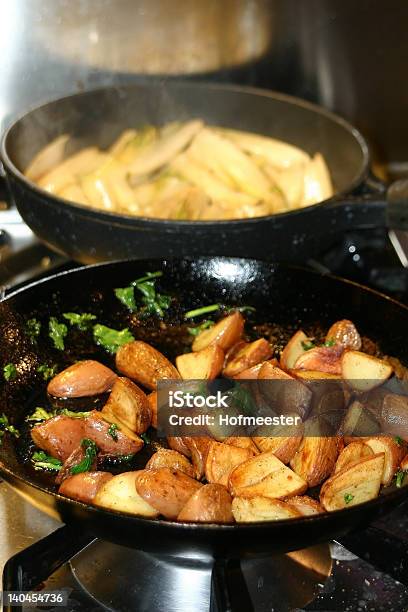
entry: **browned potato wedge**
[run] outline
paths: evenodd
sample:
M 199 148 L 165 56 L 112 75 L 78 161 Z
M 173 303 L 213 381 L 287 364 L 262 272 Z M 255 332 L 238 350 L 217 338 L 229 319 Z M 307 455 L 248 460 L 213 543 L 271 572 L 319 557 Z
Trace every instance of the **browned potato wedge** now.
M 223 371 L 223 375 L 227 377 L 232 377 L 236 376 L 243 371 L 269 359 L 272 355 L 272 348 L 268 341 L 264 338 L 261 338 L 253 342 L 245 344 L 227 364 Z
M 185 444 L 190 449 L 191 459 L 193 466 L 196 479 L 201 479 L 204 475 L 207 456 L 210 444 L 212 440 L 208 437 L 200 436 L 202 437 L 188 437 L 184 438 Z
M 256 455 L 260 453 L 256 445 L 251 437 L 245 436 L 232 436 L 224 440 L 224 444 L 232 445 L 237 447 L 244 448 L 250 451 L 252 455 Z
M 114 414 L 109 406 L 105 405 L 100 414 L 105 421 L 109 423 L 116 424 L 121 433 L 125 434 L 124 435 L 137 443 L 139 447 L 139 450 L 143 448 L 144 444 L 142 439 L 124 424 L 120 422 L 116 415 Z
M 137 492 L 144 500 L 161 514 L 167 518 L 172 519 L 176 519 L 178 515 L 188 500 L 202 485 L 192 478 L 180 471 L 165 467 L 157 469 L 144 470 L 139 474 L 136 480 L 136 488 Z
M 149 404 L 151 415 L 151 426 L 157 429 L 158 407 L 158 395 L 157 391 L 152 391 L 151 393 L 147 395 L 147 399 Z
M 368 445 L 375 454 L 384 453 L 384 465 L 381 482 L 384 486 L 388 486 L 392 482 L 395 472 L 396 472 L 405 453 L 405 448 L 394 438 L 390 436 L 375 436 L 377 437 L 363 438 L 364 443 Z
M 350 464 L 360 460 L 365 457 L 372 456 L 374 453 L 370 446 L 362 442 L 356 441 L 358 442 L 353 442 L 346 446 L 340 453 L 335 466 L 334 473 L 338 473 L 340 471 L 344 469 Z
M 138 434 L 144 433 L 151 424 L 151 413 L 149 403 L 145 394 L 138 386 L 128 379 L 123 377 L 118 377 L 113 386 L 109 398 L 104 408 L 109 407 L 112 413 L 118 418 L 118 422 L 125 424 L 131 430 Z
M 326 342 L 334 341 L 337 344 L 341 344 L 345 348 L 353 350 L 360 350 L 362 345 L 361 338 L 354 324 L 349 320 L 344 319 L 336 322 L 331 326 L 326 335 Z
M 290 369 L 294 367 L 297 360 L 305 351 L 303 343 L 309 342 L 309 339 L 303 331 L 299 330 L 293 335 L 286 345 L 281 354 L 280 359 L 280 363 L 282 368 L 286 369 Z
M 231 508 L 232 498 L 225 486 L 217 484 L 206 484 L 193 494 L 182 509 L 176 520 L 187 522 L 226 523 L 230 523 L 234 521 Z
M 298 518 L 302 515 L 296 508 L 286 502 L 261 496 L 255 496 L 250 498 L 235 497 L 232 502 L 232 512 L 236 522 L 252 522 L 280 520 Z
M 293 471 L 282 463 L 272 452 L 267 452 L 251 458 L 237 466 L 231 473 L 229 479 L 229 488 L 233 496 L 248 497 L 260 496 L 281 499 L 304 493 L 307 488 L 307 483 Z
M 295 377 L 299 378 L 306 381 L 306 382 L 310 381 L 331 380 L 341 380 L 341 376 L 339 374 L 335 374 L 313 370 L 299 370 L 291 369 L 288 373 Z
M 100 488 L 113 477 L 110 473 L 101 471 L 91 472 L 90 471 L 72 475 L 65 478 L 59 488 L 58 493 L 87 504 L 92 504 L 97 493 Z
M 116 354 L 116 366 L 118 370 L 126 376 L 138 382 L 149 389 L 156 390 L 157 380 L 164 379 L 180 379 L 180 375 L 176 369 L 164 355 L 148 344 L 142 341 L 134 341 L 121 346 Z
M 352 436 L 353 437 L 375 435 L 381 432 L 381 428 L 380 424 L 366 405 L 359 401 L 356 400 L 352 402 L 347 411 L 340 426 L 340 434 L 346 437 Z
M 381 414 L 381 422 L 384 433 L 385 432 L 408 440 L 408 396 L 390 393 L 386 394 L 382 405 Z
M 219 322 L 210 329 L 202 331 L 195 339 L 192 345 L 192 351 L 199 351 L 210 345 L 215 344 L 225 351 L 226 351 L 240 340 L 244 327 L 244 320 L 241 314 L 237 311 L 232 314 L 219 321 Z
M 166 467 L 178 470 L 193 478 L 194 478 L 194 472 L 193 467 L 185 456 L 175 450 L 163 448 L 159 448 L 157 452 L 152 455 L 146 465 L 146 469 L 157 469 L 162 467 Z
M 343 377 L 351 387 L 357 391 L 364 392 L 368 391 L 384 383 L 392 374 L 392 367 L 385 361 L 358 351 L 345 351 L 341 359 L 341 371 Z
M 212 441 L 209 446 L 208 452 L 205 465 L 205 476 L 208 482 L 220 484 L 227 486 L 230 473 L 234 468 L 253 456 L 253 453 L 248 449 Z
M 197 379 L 214 379 L 221 372 L 224 361 L 224 352 L 218 345 L 213 344 L 200 351 L 179 355 L 176 359 L 176 364 L 181 377 L 185 380 Z
M 295 364 L 293 369 L 306 370 L 311 370 L 329 373 L 330 374 L 342 374 L 341 355 L 344 349 L 340 344 L 328 347 L 317 347 L 304 351 L 303 355 L 300 355 Z
M 403 471 L 408 471 L 408 453 L 403 459 L 401 462 L 400 466 Z
M 250 380 L 257 379 L 259 375 L 260 369 L 262 368 L 264 361 L 256 365 L 246 369 L 240 372 L 236 375 L 231 378 L 235 378 L 233 379 Z M 278 366 L 278 362 L 276 359 L 272 359 L 267 362 L 273 366 Z
M 301 515 L 305 516 L 309 516 L 319 514 L 324 512 L 324 510 L 318 501 L 310 497 L 305 495 L 306 496 L 295 496 L 287 500 L 287 503 L 295 508 Z
M 273 426 L 275 427 L 263 426 L 259 427 L 255 432 L 253 436 L 254 442 L 261 452 L 266 452 L 270 451 L 274 453 L 277 458 L 285 464 L 289 463 L 299 448 L 303 435 L 303 423 L 291 426 Z
M 332 472 L 338 455 L 339 441 L 337 437 L 304 437 L 298 450 L 290 463 L 292 470 L 307 482 L 309 487 L 316 486 L 324 481 Z
M 107 367 L 97 361 L 91 360 L 86 360 L 78 362 L 67 368 L 52 378 L 47 387 L 47 392 L 54 397 L 61 397 L 68 398 L 92 396 L 105 393 L 111 389 L 117 377 L 115 373 Z
M 93 502 L 95 505 L 104 507 L 111 510 L 115 510 L 119 512 L 125 512 L 149 518 L 156 518 L 160 513 L 148 503 L 137 493 L 135 484 L 137 479 L 144 471 L 142 470 L 122 473 L 105 482 L 102 487 L 98 490 Z
M 308 387 L 302 381 L 298 380 L 270 362 L 265 362 L 262 366 L 258 375 L 259 385 L 259 389 L 261 394 L 272 408 L 279 414 L 284 413 L 296 413 L 303 419 L 308 412 L 312 398 L 312 393 Z M 270 384 L 266 381 L 291 381 L 287 383 L 278 383 Z
M 170 448 L 186 456 L 187 457 L 191 457 L 191 451 L 187 443 L 187 437 L 168 437 L 167 440 Z
M 350 464 L 343 470 L 339 472 L 330 478 L 323 484 L 320 494 L 320 500 L 323 507 L 328 511 L 334 511 L 362 503 L 373 499 L 378 496 L 381 484 L 381 480 L 384 467 L 384 454 L 381 453 L 366 457 L 357 462 Z

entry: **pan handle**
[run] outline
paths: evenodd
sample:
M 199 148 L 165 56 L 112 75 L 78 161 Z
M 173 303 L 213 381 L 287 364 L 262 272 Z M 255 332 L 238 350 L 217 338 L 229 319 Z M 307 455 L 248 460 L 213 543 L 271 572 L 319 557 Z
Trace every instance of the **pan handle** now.
M 240 559 L 216 558 L 213 567 L 211 577 L 211 587 L 210 608 L 209 612 L 254 612 L 253 605 L 247 588 L 245 579 L 241 567 Z
M 3 575 L 3 591 L 30 591 L 47 579 L 60 567 L 94 540 L 94 537 L 69 525 L 65 525 L 44 538 L 10 558 L 4 566 Z M 14 612 L 22 610 L 22 606 L 4 604 L 4 612 Z

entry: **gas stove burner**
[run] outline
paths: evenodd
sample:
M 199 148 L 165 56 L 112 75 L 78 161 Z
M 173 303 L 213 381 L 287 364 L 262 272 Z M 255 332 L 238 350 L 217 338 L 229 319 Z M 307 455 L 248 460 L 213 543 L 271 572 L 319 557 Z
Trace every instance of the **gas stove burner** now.
M 199 559 L 153 555 L 97 540 L 84 549 L 70 561 L 72 571 L 79 584 L 95 604 L 95 609 L 119 610 L 123 612 L 132 611 L 178 612 L 182 611 L 207 612 L 210 608 L 211 574 L 214 561 L 208 557 Z M 266 559 L 249 559 L 241 561 L 241 567 L 253 609 L 259 612 L 282 612 L 302 608 L 315 599 L 331 572 L 332 562 L 329 545 L 325 544 L 287 554 L 270 556 Z M 240 609 L 244 609 L 242 600 Z

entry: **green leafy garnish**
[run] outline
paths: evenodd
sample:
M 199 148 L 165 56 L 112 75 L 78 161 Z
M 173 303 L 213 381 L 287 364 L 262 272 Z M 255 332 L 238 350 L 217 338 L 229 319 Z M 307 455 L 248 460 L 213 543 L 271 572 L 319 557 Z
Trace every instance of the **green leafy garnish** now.
M 29 337 L 34 342 L 39 335 L 41 330 L 41 324 L 36 318 L 32 318 L 27 320 L 26 325 L 26 332 Z
M 301 344 L 304 351 L 307 351 L 315 347 L 316 346 L 314 342 L 310 340 L 311 341 L 302 341 Z
M 401 470 L 399 470 L 395 475 L 396 487 L 401 488 L 403 485 L 405 478 L 407 474 L 407 471 Z
M 96 324 L 93 329 L 93 336 L 96 343 L 104 348 L 109 352 L 113 354 L 124 344 L 134 341 L 134 338 L 130 331 L 126 328 L 119 331 L 100 324 Z
M 404 442 L 402 438 L 399 436 L 395 436 L 394 439 L 395 443 L 399 446 L 402 446 L 403 442 Z
M 141 434 L 140 435 L 140 439 L 141 437 L 145 444 L 149 444 L 151 440 L 147 433 L 143 433 Z
M 354 495 L 350 493 L 345 493 L 344 496 L 344 500 L 346 504 L 348 504 L 354 499 Z
M 33 466 L 35 470 L 46 470 L 59 471 L 62 466 L 62 462 L 58 459 L 55 458 L 48 455 L 43 451 L 35 451 L 32 455 L 31 459 Z
M 49 335 L 53 342 L 56 349 L 60 350 L 64 350 L 65 346 L 64 343 L 64 339 L 68 331 L 67 326 L 63 323 L 59 323 L 56 317 L 50 317 L 49 324 Z
M 256 405 L 253 397 L 250 391 L 245 387 L 239 383 L 236 383 L 234 387 L 227 393 L 233 405 L 237 407 L 244 415 L 248 415 L 255 414 L 256 410 Z
M 86 411 L 82 412 L 78 411 L 72 411 L 66 408 L 58 410 L 48 411 L 41 407 L 36 407 L 35 411 L 31 415 L 26 418 L 26 421 L 41 422 L 52 418 L 59 415 L 62 415 L 74 418 L 85 418 L 90 415 L 90 411 Z
M 115 456 L 115 463 L 118 462 L 120 462 L 127 463 L 132 461 L 135 455 L 135 453 L 131 453 L 131 454 Z
M 81 439 L 81 445 L 85 450 L 85 457 L 76 465 L 70 468 L 70 472 L 72 475 L 82 473 L 90 470 L 98 452 L 98 448 L 94 441 L 87 438 Z
M 63 317 L 73 326 L 77 326 L 81 331 L 86 331 L 89 327 L 92 321 L 96 320 L 96 316 L 92 314 L 88 313 L 84 313 L 80 314 L 72 312 L 66 312 L 68 313 L 63 313 Z
M 191 310 L 185 313 L 184 318 L 187 319 L 194 318 L 198 316 L 212 312 L 214 312 L 220 309 L 220 305 L 218 304 L 211 304 L 213 305 L 206 306 Z
M 38 366 L 36 371 L 41 374 L 43 375 L 43 379 L 46 381 L 52 378 L 56 375 L 58 367 L 56 365 L 50 366 L 46 364 L 41 364 L 43 365 Z
M 123 288 L 116 288 L 114 291 L 117 298 L 127 307 L 130 312 L 133 312 L 137 310 L 136 300 L 134 294 L 134 287 L 133 285 Z
M 335 345 L 336 345 L 336 340 L 331 338 L 324 342 L 322 346 L 325 347 L 331 347 Z
M 132 282 L 130 286 L 122 288 L 115 289 L 115 296 L 127 307 L 130 312 L 135 312 L 138 308 L 135 293 L 135 289 L 141 293 L 140 300 L 143 306 L 140 311 L 140 315 L 157 315 L 162 317 L 165 310 L 169 308 L 171 300 L 170 296 L 161 294 L 156 291 L 155 280 L 163 274 L 160 270 L 156 272 L 149 272 L 144 276 Z
M 6 432 L 10 433 L 12 435 L 17 438 L 21 435 L 20 434 L 19 432 L 14 426 L 10 424 L 7 416 L 3 413 L 0 417 L 0 444 L 1 442 L 1 438 L 4 434 Z
M 14 380 L 17 376 L 17 370 L 16 366 L 12 363 L 9 363 L 4 366 L 3 370 L 3 374 L 6 381 L 10 381 Z
M 84 418 L 88 417 L 91 413 L 91 411 L 72 411 L 66 408 L 64 408 L 58 411 L 57 411 L 56 415 L 62 415 L 67 416 L 73 418 Z
M 188 327 L 187 329 L 189 333 L 193 336 L 197 336 L 203 331 L 213 326 L 214 325 L 214 321 L 210 320 L 205 320 L 200 324 L 195 327 Z
M 119 440 L 118 439 L 118 433 L 117 433 L 119 429 L 117 424 L 115 423 L 111 423 L 108 429 L 108 433 L 112 438 L 115 441 Z

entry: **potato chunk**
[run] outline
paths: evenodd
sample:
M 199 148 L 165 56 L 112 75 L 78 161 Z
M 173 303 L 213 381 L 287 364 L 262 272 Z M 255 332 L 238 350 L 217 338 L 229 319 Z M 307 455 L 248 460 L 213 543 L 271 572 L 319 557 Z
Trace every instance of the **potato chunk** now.
M 280 361 L 281 367 L 287 370 L 288 369 L 294 368 L 296 362 L 299 357 L 305 353 L 304 345 L 310 340 L 303 331 L 299 330 L 292 336 L 284 348 L 282 352 L 280 357 Z
M 187 522 L 225 523 L 230 523 L 234 521 L 231 508 L 232 498 L 226 487 L 219 484 L 206 484 L 193 494 L 179 513 L 177 520 Z
M 288 504 L 296 509 L 301 515 L 305 516 L 309 516 L 319 514 L 324 512 L 323 508 L 318 501 L 308 496 L 304 495 L 305 496 L 295 496 L 287 500 Z
M 144 471 L 138 471 L 126 472 L 115 476 L 103 484 L 96 494 L 94 500 L 94 504 L 111 510 L 115 510 L 119 512 L 125 512 L 149 518 L 154 518 L 158 516 L 159 512 L 149 504 L 137 493 L 135 485 L 137 479 Z
M 234 496 L 247 497 L 252 497 L 259 496 L 279 499 L 302 494 L 307 488 L 307 482 L 286 466 L 271 452 L 266 452 L 249 459 L 235 468 L 230 474 L 229 483 L 229 489 Z
M 249 498 L 235 497 L 232 502 L 232 512 L 236 522 L 249 522 L 270 521 L 298 518 L 303 515 L 294 507 L 282 501 L 261 496 L 256 496 Z
M 299 447 L 303 436 L 303 423 L 291 426 L 272 426 L 274 427 L 264 426 L 260 427 L 254 432 L 253 439 L 256 445 L 262 453 L 270 451 L 274 453 L 276 457 L 286 464 L 292 459 Z M 295 413 L 293 416 L 296 417 Z
M 179 355 L 176 359 L 176 365 L 181 377 L 185 380 L 204 379 L 210 380 L 216 378 L 222 369 L 224 361 L 224 352 L 218 345 L 213 344 L 200 351 Z
M 128 379 L 123 377 L 118 377 L 113 386 L 112 390 L 105 407 L 109 407 L 110 411 L 117 417 L 118 422 L 122 423 L 132 431 L 138 434 L 144 433 L 151 424 L 151 412 L 148 400 L 145 394 L 138 386 Z
M 230 445 L 246 449 L 250 451 L 252 455 L 256 455 L 260 453 L 258 448 L 251 437 L 247 436 L 232 436 L 224 440 L 224 444 Z
M 269 342 L 265 338 L 261 338 L 251 343 L 247 343 L 239 349 L 232 359 L 228 361 L 223 371 L 223 375 L 227 377 L 232 377 L 236 376 L 241 372 L 250 368 L 268 359 L 272 356 L 272 348 Z
M 178 470 L 163 467 L 157 469 L 145 470 L 136 478 L 136 488 L 137 492 L 144 500 L 161 514 L 167 518 L 172 519 L 176 519 L 178 515 L 188 500 L 202 485 L 192 478 Z
M 350 464 L 343 470 L 339 472 L 330 478 L 323 484 L 320 494 L 320 500 L 323 507 L 328 511 L 333 511 L 363 503 L 377 497 L 379 493 L 384 466 L 384 453 L 379 453 L 362 459 L 357 462 Z
M 84 360 L 76 363 L 65 369 L 54 377 L 48 382 L 47 392 L 54 397 L 73 398 L 92 396 L 105 393 L 111 389 L 117 377 L 117 376 L 112 370 L 95 360 Z
M 340 344 L 345 348 L 353 350 L 360 350 L 362 345 L 361 338 L 354 324 L 350 320 L 344 319 L 333 324 L 328 331 L 325 338 L 326 342 L 335 342 L 336 344 Z
M 392 375 L 392 366 L 385 361 L 358 351 L 345 351 L 341 359 L 341 371 L 343 377 L 351 387 L 357 391 L 364 392 L 368 391 L 384 383 Z
M 249 449 L 212 441 L 209 446 L 205 467 L 205 476 L 208 482 L 220 484 L 227 486 L 230 473 L 235 467 L 254 455 Z
M 388 486 L 392 481 L 395 473 L 405 453 L 403 445 L 396 441 L 396 439 L 389 436 L 375 436 L 377 437 L 363 438 L 364 443 L 368 445 L 375 454 L 384 453 L 384 467 L 381 481 L 384 486 Z
M 365 457 L 372 456 L 374 453 L 370 446 L 362 442 L 356 441 L 358 442 L 353 442 L 346 446 L 341 452 L 336 462 L 334 473 L 337 473 L 342 470 L 346 468 L 348 464 L 354 463 Z
M 299 356 L 294 366 L 295 369 L 306 370 L 311 370 L 329 373 L 330 374 L 341 374 L 342 370 L 341 361 L 341 356 L 344 349 L 341 344 L 328 347 L 317 347 L 309 349 Z
M 335 437 L 318 436 L 314 437 L 304 437 L 298 450 L 290 463 L 292 470 L 307 482 L 309 487 L 314 487 L 321 483 L 332 473 L 338 454 L 339 440 Z
M 116 366 L 119 371 L 129 378 L 138 382 L 144 386 L 152 390 L 156 390 L 157 381 L 161 379 L 181 379 L 177 370 L 164 355 L 148 344 L 142 341 L 134 341 L 121 346 L 116 354 Z
M 157 469 L 163 467 L 167 467 L 171 469 L 176 469 L 184 473 L 193 478 L 194 476 L 194 472 L 193 467 L 185 456 L 175 450 L 163 448 L 159 448 L 157 452 L 152 455 L 146 465 L 146 469 Z
M 244 320 L 241 314 L 237 311 L 221 320 L 211 328 L 203 331 L 196 337 L 192 345 L 192 349 L 194 352 L 202 350 L 210 345 L 215 344 L 225 351 L 226 351 L 240 340 L 244 327 Z

